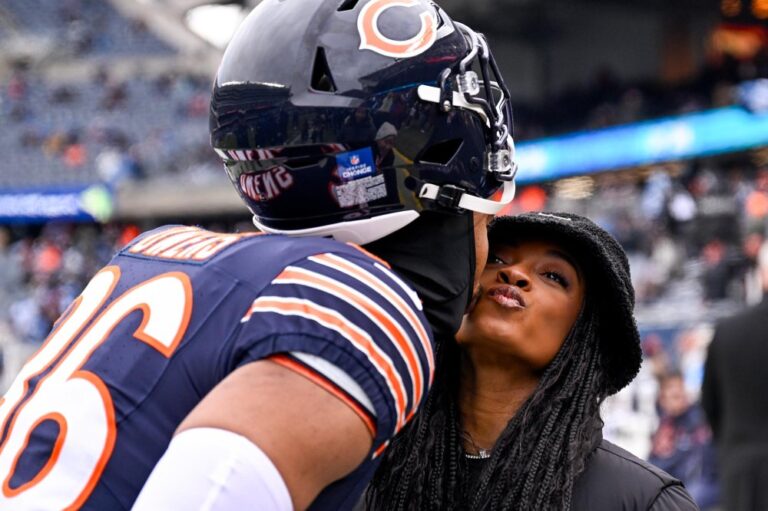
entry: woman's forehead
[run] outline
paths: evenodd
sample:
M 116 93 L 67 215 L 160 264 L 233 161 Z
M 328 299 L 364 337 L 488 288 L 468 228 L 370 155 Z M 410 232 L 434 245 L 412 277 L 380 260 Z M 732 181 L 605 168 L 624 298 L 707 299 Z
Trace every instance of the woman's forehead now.
M 562 259 L 571 265 L 579 274 L 583 274 L 583 266 L 580 262 L 579 254 L 572 245 L 546 236 L 527 236 L 514 239 L 498 240 L 490 240 L 490 246 L 491 250 L 500 251 L 521 251 L 534 250 L 542 255 L 548 255 Z
M 551 250 L 555 250 L 567 254 L 572 258 L 575 258 L 572 247 L 568 244 L 551 236 L 537 235 L 527 235 L 518 237 L 508 237 L 504 239 L 493 238 L 489 240 L 489 246 L 498 250 L 508 250 L 535 249 L 544 251 Z

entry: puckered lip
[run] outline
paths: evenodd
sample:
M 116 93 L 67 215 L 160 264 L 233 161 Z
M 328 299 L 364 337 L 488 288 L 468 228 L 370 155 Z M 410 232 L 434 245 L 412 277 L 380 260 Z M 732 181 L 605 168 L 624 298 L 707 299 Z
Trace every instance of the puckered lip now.
M 509 285 L 500 285 L 489 288 L 487 291 L 486 295 L 504 307 L 521 309 L 526 307 L 526 304 L 521 292 L 517 286 Z

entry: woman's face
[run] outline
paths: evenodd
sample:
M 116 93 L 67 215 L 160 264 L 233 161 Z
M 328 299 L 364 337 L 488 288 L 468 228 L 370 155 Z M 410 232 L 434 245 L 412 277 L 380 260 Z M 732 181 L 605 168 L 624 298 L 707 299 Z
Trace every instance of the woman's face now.
M 458 343 L 475 351 L 483 350 L 514 358 L 523 366 L 537 372 L 547 366 L 558 352 L 579 314 L 584 298 L 584 277 L 569 254 L 555 243 L 544 241 L 521 241 L 521 243 L 491 247 L 487 264 L 480 279 L 481 290 L 477 302 L 465 317 L 457 336 Z

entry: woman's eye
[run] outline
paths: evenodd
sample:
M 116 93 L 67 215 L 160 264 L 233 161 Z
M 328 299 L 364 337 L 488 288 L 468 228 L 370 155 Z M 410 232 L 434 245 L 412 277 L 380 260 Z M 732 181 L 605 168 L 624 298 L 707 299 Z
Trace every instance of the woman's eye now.
M 568 280 L 558 272 L 549 271 L 542 273 L 545 277 L 556 282 L 562 286 L 562 287 L 567 288 L 569 284 Z
M 504 261 L 499 257 L 493 254 L 489 254 L 488 259 L 486 265 L 491 265 L 504 264 Z

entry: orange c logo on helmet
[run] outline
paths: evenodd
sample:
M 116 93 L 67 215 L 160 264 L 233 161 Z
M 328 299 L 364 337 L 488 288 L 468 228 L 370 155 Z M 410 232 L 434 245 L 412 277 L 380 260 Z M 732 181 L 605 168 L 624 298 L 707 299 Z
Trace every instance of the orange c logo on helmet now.
M 386 10 L 396 6 L 405 7 L 411 7 L 421 5 L 420 0 L 373 0 L 365 5 L 358 16 L 357 24 L 361 40 L 359 50 L 368 49 L 383 55 L 396 58 L 407 58 L 421 54 L 433 45 L 437 37 L 437 21 L 435 13 L 431 10 L 420 13 L 421 26 L 419 32 L 414 36 L 406 40 L 393 40 L 383 35 L 378 28 L 378 18 Z

